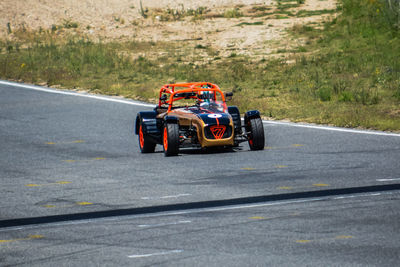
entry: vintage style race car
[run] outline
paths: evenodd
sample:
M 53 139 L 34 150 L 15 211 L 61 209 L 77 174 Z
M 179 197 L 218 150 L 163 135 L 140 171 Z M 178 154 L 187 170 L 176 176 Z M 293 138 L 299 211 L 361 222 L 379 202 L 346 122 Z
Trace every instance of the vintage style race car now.
M 251 150 L 263 150 L 265 144 L 263 124 L 258 110 L 247 111 L 244 116 L 244 125 L 242 125 L 239 109 L 235 106 L 226 106 L 226 97 L 232 97 L 233 93 L 228 93 L 224 94 L 217 85 L 206 82 L 199 82 L 197 83 L 190 83 L 168 84 L 162 87 L 159 94 L 159 104 L 151 111 L 143 111 L 138 113 L 136 119 L 135 132 L 138 136 L 140 151 L 143 153 L 149 153 L 154 152 L 157 144 L 162 144 L 165 156 L 177 155 L 180 148 L 189 147 L 209 148 L 210 147 L 233 147 L 237 146 L 242 142 L 248 141 Z

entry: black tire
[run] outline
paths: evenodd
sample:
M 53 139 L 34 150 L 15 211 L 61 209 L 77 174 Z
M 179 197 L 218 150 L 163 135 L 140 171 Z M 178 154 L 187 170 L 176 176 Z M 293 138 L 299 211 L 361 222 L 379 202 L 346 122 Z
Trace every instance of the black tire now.
M 165 157 L 166 156 L 174 156 L 178 154 L 179 152 L 179 125 L 175 123 L 166 123 L 163 130 L 163 137 L 162 139 L 163 143 L 162 143 Z
M 142 124 L 141 125 L 140 123 L 138 136 L 139 146 L 141 153 L 152 153 L 155 151 L 156 143 L 154 143 L 143 133 Z
M 251 150 L 263 150 L 265 145 L 265 141 L 263 125 L 261 118 L 252 118 L 248 120 L 247 125 L 247 131 L 251 133 L 248 135 L 248 139 L 249 145 Z

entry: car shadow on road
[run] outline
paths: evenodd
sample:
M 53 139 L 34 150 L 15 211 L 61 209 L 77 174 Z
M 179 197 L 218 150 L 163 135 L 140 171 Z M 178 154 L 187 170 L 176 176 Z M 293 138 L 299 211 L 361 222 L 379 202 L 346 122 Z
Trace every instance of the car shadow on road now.
M 180 149 L 179 154 L 195 155 L 204 154 L 219 154 L 236 153 L 243 150 L 243 148 L 239 147 L 211 147 L 209 148 L 186 148 Z

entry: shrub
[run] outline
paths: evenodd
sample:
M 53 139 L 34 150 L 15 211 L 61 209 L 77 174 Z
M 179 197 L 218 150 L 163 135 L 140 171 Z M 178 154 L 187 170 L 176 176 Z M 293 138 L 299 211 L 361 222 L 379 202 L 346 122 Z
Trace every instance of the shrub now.
M 340 93 L 339 100 L 341 102 L 352 102 L 354 98 L 353 94 L 351 93 L 353 92 L 348 91 L 344 91 Z
M 78 28 L 79 24 L 77 22 L 73 22 L 70 20 L 64 20 L 63 25 L 63 27 L 67 29 L 74 28 Z
M 237 8 L 233 8 L 235 9 L 229 9 L 224 12 L 224 17 L 227 18 L 238 18 L 243 16 L 243 13 Z
M 331 100 L 331 96 L 332 90 L 328 86 L 324 86 L 320 88 L 319 88 L 317 92 L 317 94 L 320 100 L 323 101 L 329 101 Z

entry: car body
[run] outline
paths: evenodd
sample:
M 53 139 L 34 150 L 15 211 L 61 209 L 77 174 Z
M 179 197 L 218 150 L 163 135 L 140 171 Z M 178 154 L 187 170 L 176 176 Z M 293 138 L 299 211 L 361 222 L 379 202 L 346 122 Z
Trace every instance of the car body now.
M 158 105 L 151 111 L 143 111 L 138 113 L 136 118 L 135 131 L 139 138 L 139 146 L 142 153 L 154 152 L 156 144 L 162 144 L 166 156 L 174 155 L 178 154 L 180 148 L 187 147 L 199 147 L 203 148 L 214 147 L 233 147 L 244 141 L 248 141 L 252 150 L 259 150 L 264 148 L 264 132 L 262 123 L 259 112 L 255 110 L 246 112 L 244 120 L 244 126 L 242 127 L 240 113 L 238 107 L 226 105 L 226 97 L 231 97 L 232 93 L 224 94 L 217 85 L 206 82 L 192 83 L 166 84 L 160 89 Z

